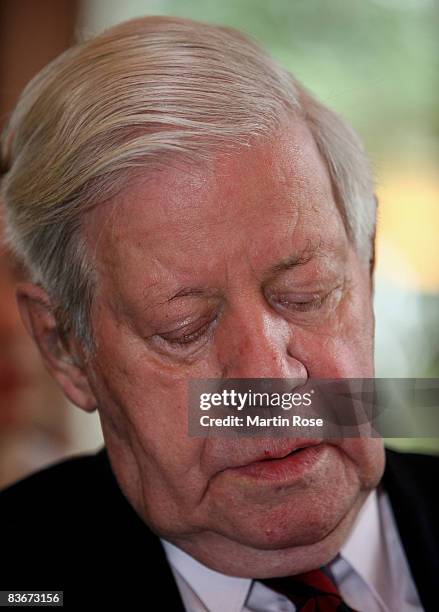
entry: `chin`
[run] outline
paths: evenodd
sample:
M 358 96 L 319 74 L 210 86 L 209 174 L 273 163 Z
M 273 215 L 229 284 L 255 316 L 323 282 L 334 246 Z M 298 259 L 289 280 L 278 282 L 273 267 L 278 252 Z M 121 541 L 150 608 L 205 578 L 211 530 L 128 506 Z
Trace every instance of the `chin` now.
M 202 547 L 187 546 L 186 550 L 200 561 L 215 570 L 234 576 L 258 578 L 292 575 L 308 571 L 326 564 L 334 558 L 347 537 L 367 492 L 359 490 L 341 504 L 332 498 L 322 505 L 315 504 L 313 508 L 303 506 L 302 511 L 293 503 L 264 512 L 243 512 L 239 521 L 235 517 L 228 522 L 224 519 L 221 524 L 221 533 L 214 529 L 209 533 L 217 533 L 213 538 L 208 538 Z
M 330 487 L 329 491 L 321 492 L 301 491 L 292 493 L 289 498 L 274 507 L 266 509 L 260 508 L 241 508 L 240 514 L 230 517 L 222 523 L 227 527 L 222 529 L 222 534 L 240 544 L 254 549 L 271 550 L 312 546 L 327 539 L 331 536 L 336 534 L 337 529 L 343 527 L 352 514 L 355 518 L 357 501 L 361 496 L 358 487 L 353 487 L 348 491 L 334 493 L 334 488 Z

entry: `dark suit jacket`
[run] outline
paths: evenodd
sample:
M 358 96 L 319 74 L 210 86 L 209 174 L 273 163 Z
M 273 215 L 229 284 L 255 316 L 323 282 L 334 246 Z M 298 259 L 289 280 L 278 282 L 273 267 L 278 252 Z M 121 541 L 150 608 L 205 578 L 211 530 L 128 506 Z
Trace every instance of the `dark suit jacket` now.
M 101 604 L 123 610 L 137 609 L 172 612 L 184 611 L 179 592 L 158 537 L 143 523 L 122 494 L 114 477 L 104 448 L 96 454 L 79 456 L 52 466 L 31 476 L 0 493 L 0 590 L 64 590 L 64 608 L 78 611 Z M 414 454 L 405 454 L 387 450 L 387 459 L 384 480 L 396 518 L 398 529 L 423 606 L 428 612 L 439 609 L 436 592 L 439 575 L 439 510 L 436 492 L 438 477 L 439 457 Z

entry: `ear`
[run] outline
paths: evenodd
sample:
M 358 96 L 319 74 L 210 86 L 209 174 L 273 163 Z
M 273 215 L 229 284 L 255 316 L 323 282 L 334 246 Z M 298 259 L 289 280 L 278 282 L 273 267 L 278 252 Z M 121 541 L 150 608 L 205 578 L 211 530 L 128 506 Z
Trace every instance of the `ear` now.
M 47 294 L 41 287 L 29 282 L 22 282 L 17 285 L 16 292 L 17 302 L 21 317 L 28 332 L 33 338 L 38 347 L 45 365 L 53 377 L 59 384 L 67 398 L 74 404 L 88 412 L 94 411 L 97 406 L 97 401 L 90 387 L 84 366 L 84 358 L 77 344 L 73 342 L 74 348 L 67 349 L 61 339 L 50 300 Z

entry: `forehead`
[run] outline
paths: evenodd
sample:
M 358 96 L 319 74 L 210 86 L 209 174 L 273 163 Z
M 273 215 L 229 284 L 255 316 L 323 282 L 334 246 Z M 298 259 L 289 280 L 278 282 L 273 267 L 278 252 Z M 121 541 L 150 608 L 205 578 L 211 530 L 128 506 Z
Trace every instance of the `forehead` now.
M 345 238 L 344 229 L 334 202 L 328 174 L 307 126 L 296 120 L 287 128 L 279 132 L 270 140 L 258 142 L 249 147 L 216 155 L 209 163 L 197 166 L 177 161 L 158 171 L 137 175 L 114 201 L 93 210 L 88 221 L 88 244 L 93 245 L 99 277 L 122 291 L 134 291 L 140 281 L 145 287 L 172 281 L 175 275 L 180 282 L 192 282 L 197 276 L 204 282 L 221 269 L 224 273 L 243 262 L 243 257 L 256 270 L 290 254 L 288 250 L 302 251 L 321 243 L 333 247 L 338 240 Z

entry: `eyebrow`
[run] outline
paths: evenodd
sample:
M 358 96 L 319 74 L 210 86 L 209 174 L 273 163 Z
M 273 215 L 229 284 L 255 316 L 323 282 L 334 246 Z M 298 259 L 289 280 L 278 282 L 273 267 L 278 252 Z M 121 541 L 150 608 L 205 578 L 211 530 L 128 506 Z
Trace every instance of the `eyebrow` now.
M 273 275 L 286 271 L 307 263 L 314 257 L 322 252 L 322 241 L 317 244 L 312 246 L 309 244 L 299 253 L 287 257 L 282 260 L 269 269 L 268 274 Z
M 208 290 L 206 287 L 199 286 L 193 287 L 188 286 L 180 289 L 174 294 L 169 298 L 165 301 L 168 303 L 175 299 L 181 297 L 201 295 L 205 295 Z
M 309 244 L 299 253 L 286 257 L 268 270 L 268 276 L 274 275 L 284 271 L 286 271 L 307 263 L 315 256 L 322 252 L 323 243 L 320 241 L 318 244 L 314 245 Z M 165 300 L 165 303 L 169 303 L 173 300 L 181 297 L 194 296 L 200 295 L 204 296 L 208 293 L 214 294 L 216 292 L 205 286 L 186 286 L 181 288 L 174 294 Z

